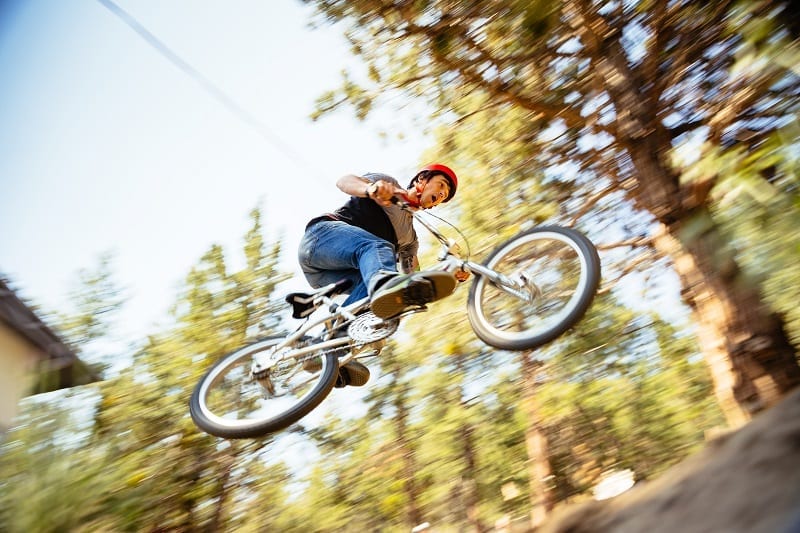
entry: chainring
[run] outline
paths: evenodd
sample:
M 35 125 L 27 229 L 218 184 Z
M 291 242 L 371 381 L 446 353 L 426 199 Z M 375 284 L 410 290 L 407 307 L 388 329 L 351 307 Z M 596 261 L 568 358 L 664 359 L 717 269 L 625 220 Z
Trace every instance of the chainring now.
M 375 342 L 386 338 L 395 333 L 399 325 L 399 319 L 395 318 L 387 320 L 383 320 L 371 312 L 367 312 L 358 316 L 351 323 L 348 328 L 348 334 L 355 344 L 362 344 Z

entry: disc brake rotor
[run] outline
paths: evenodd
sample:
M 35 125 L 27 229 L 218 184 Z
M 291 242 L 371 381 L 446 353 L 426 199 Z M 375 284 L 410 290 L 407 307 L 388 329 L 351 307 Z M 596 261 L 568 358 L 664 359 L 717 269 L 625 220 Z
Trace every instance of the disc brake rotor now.
M 383 320 L 371 312 L 367 312 L 358 316 L 348 327 L 348 334 L 353 341 L 357 344 L 369 343 L 381 340 L 390 336 L 398 329 L 399 319 Z

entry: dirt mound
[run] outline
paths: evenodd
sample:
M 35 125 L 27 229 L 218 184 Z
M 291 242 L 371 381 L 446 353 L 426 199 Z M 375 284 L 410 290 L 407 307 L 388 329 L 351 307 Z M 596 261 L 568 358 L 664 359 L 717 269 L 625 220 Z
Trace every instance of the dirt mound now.
M 611 500 L 595 501 L 568 507 L 555 514 L 539 531 L 546 533 L 646 532 L 650 533 L 737 532 L 800 533 L 800 390 L 796 390 L 781 403 L 759 416 L 742 428 L 713 440 L 700 452 L 670 470 L 658 479 L 637 487 Z

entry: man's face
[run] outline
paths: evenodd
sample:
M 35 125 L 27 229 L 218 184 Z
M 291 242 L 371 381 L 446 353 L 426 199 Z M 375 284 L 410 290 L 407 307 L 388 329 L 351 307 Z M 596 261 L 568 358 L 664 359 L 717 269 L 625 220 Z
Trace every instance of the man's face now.
M 419 204 L 425 209 L 438 205 L 448 197 L 450 188 L 449 183 L 446 178 L 440 175 L 436 175 L 426 180 L 420 180 L 419 184 L 422 185 L 421 192 L 419 186 L 417 189 L 419 196 Z

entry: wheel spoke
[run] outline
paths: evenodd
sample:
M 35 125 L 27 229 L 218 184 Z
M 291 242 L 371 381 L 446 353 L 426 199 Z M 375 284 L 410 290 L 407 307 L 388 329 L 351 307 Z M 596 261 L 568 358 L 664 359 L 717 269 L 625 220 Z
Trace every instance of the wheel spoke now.
M 486 264 L 499 278 L 513 280 L 514 286 L 502 286 L 488 281 L 486 277 L 477 279 L 470 294 L 470 319 L 474 329 L 483 340 L 498 347 L 513 346 L 512 350 L 544 343 L 565 329 L 564 324 L 573 323 L 584 312 L 594 293 L 599 276 L 599 264 L 593 246 L 581 234 L 562 228 L 549 228 L 529 231 L 516 237 L 493 252 Z
M 203 429 L 216 435 L 237 437 L 257 435 L 287 426 L 301 417 L 320 402 L 329 392 L 335 378 L 336 362 L 334 356 L 322 355 L 311 357 L 279 359 L 267 369 L 258 371 L 254 377 L 251 371 L 255 357 L 273 347 L 281 339 L 274 339 L 271 344 L 262 342 L 242 349 L 216 363 L 198 385 L 192 398 L 192 416 Z M 316 358 L 315 364 L 309 363 Z
M 562 247 L 557 247 L 552 243 L 548 242 L 541 246 L 525 246 L 521 251 L 513 250 L 498 263 L 494 268 L 502 273 L 508 271 L 511 277 L 521 277 L 534 287 L 533 298 L 527 301 L 509 296 L 507 290 L 487 289 L 484 296 L 484 306 L 488 314 L 505 318 L 504 323 L 508 325 L 515 331 L 528 331 L 533 327 L 546 328 L 559 310 L 567 304 L 577 285 L 576 276 L 580 271 L 579 259 L 575 253 L 570 257 Z

